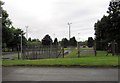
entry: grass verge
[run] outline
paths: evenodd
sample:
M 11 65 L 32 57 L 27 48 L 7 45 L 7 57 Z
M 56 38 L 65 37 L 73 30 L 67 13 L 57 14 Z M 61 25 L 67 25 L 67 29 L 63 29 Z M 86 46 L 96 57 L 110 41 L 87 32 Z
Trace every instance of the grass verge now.
M 104 51 L 97 51 L 97 56 L 96 56 L 93 54 L 84 54 L 80 55 L 80 58 L 77 58 L 77 49 L 73 48 L 71 49 L 64 49 L 66 50 L 70 50 L 71 52 L 70 54 L 66 55 L 65 54 L 65 58 L 56 58 L 46 59 L 30 60 L 3 60 L 2 62 L 2 66 L 56 66 L 54 67 L 58 66 L 62 66 L 69 67 L 73 66 L 84 67 L 118 67 L 118 56 L 112 56 L 110 53 L 107 57 L 106 54 L 106 52 Z M 80 50 L 90 50 L 92 49 L 88 49 L 85 48 L 83 49 Z
M 107 57 L 108 56 L 104 57 L 87 57 L 73 58 L 64 58 L 50 59 L 46 59 L 32 60 L 3 60 L 2 62 L 2 66 L 68 66 L 66 67 L 73 66 L 88 67 L 117 67 L 118 65 L 118 58 L 115 56 L 111 56 Z

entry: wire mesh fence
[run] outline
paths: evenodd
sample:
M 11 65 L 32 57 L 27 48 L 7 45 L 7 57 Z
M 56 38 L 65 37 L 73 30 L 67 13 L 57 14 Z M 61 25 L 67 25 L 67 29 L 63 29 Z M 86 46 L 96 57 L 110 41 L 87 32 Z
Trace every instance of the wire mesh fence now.
M 36 59 L 49 58 L 55 58 L 64 57 L 64 50 L 61 46 L 55 45 L 45 46 L 47 45 L 38 45 L 34 46 L 24 46 L 23 48 L 22 55 L 22 59 Z

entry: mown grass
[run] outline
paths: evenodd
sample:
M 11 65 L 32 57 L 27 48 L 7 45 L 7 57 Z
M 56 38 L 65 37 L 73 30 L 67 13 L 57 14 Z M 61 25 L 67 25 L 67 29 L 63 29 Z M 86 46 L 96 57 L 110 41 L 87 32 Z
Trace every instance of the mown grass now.
M 71 51 L 72 52 L 64 57 L 66 58 L 77 58 L 78 56 L 78 52 L 77 48 L 73 48 L 69 49 L 66 49 Z M 81 54 L 83 55 L 80 54 L 81 57 L 84 57 L 82 56 L 87 57 L 94 56 L 94 54 Z M 93 50 L 93 48 L 80 48 L 80 51 L 88 50 L 89 52 L 89 50 Z M 102 52 L 102 54 L 105 54 L 105 52 Z M 98 56 L 99 54 L 100 53 L 101 54 L 99 51 Z
M 112 56 L 110 53 L 107 57 L 106 54 L 106 52 L 104 51 L 99 51 L 97 52 L 97 56 L 96 56 L 93 54 L 83 54 L 79 56 L 81 57 L 77 58 L 77 49 L 73 48 L 72 49 L 68 49 L 72 52 L 64 57 L 66 58 L 58 58 L 46 59 L 30 60 L 3 60 L 2 63 L 3 66 L 73 66 L 88 67 L 117 67 L 118 65 L 118 56 Z M 81 49 L 84 50 L 88 50 L 86 49 Z M 66 50 L 68 50 L 67 48 Z M 91 50 L 90 48 L 89 50 Z
M 99 67 L 107 66 L 105 67 L 109 66 L 113 67 L 114 66 L 118 66 L 118 57 L 114 56 L 108 56 L 110 57 L 105 56 L 107 57 L 87 57 L 73 58 L 62 58 L 48 59 L 31 60 L 3 60 L 2 63 L 3 66 L 101 66 Z
M 78 56 L 78 50 L 74 48 L 70 49 L 68 49 L 72 52 L 69 54 L 65 55 L 65 58 L 77 58 Z M 97 51 L 97 56 L 96 57 L 106 57 L 107 53 L 106 51 Z M 95 56 L 94 52 L 93 54 L 80 54 L 80 57 L 92 57 L 90 58 L 94 57 L 95 57 Z M 94 49 L 92 48 L 82 48 L 81 47 L 80 52 L 83 51 L 88 50 L 89 51 Z M 107 57 L 112 56 L 112 54 L 110 52 Z M 115 56 L 116 56 L 116 55 L 115 54 Z

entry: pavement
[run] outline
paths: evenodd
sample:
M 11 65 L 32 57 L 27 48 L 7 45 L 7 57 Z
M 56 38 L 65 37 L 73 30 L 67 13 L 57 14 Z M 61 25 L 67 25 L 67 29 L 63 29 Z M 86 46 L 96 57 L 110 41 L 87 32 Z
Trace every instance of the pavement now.
M 7 54 L 2 55 L 2 59 L 4 60 L 8 59 L 6 60 L 13 60 L 15 55 L 16 56 L 19 54 L 17 53 L 9 53 Z
M 3 72 L 2 77 L 3 75 L 2 80 L 5 81 L 118 81 L 118 69 L 116 68 L 73 68 L 57 67 L 3 67 L 2 70 L 2 74 Z

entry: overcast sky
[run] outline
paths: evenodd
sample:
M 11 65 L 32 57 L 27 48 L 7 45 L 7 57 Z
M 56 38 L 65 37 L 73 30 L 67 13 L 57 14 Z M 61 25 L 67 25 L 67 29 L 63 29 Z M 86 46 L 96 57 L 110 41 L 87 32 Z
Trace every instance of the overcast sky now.
M 14 26 L 20 28 L 25 31 L 27 31 L 26 30 L 25 26 L 29 26 L 28 31 L 28 37 L 41 39 L 47 34 L 49 34 L 50 35 L 52 39 L 56 37 L 60 40 L 63 38 L 69 38 L 68 31 L 69 30 L 68 27 L 67 23 L 69 22 L 72 23 L 71 26 L 71 37 L 75 36 L 78 41 L 78 39 L 81 41 L 88 39 L 88 37 L 93 37 L 94 39 L 94 23 L 104 15 L 108 13 L 105 12 L 109 9 L 108 8 L 110 0 L 3 0 L 5 3 L 6 4 L 2 7 L 8 12 L 9 16 L 9 17 L 13 23 Z M 81 34 L 78 34 L 79 33 Z

